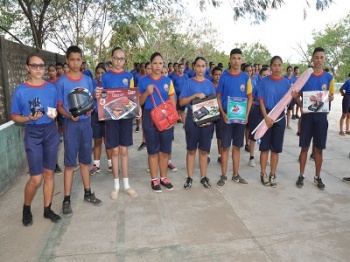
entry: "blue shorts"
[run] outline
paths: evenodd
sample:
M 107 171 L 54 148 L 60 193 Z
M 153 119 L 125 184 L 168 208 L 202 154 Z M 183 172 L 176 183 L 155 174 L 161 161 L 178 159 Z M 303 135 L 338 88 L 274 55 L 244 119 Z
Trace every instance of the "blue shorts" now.
M 56 119 L 59 127 L 60 125 L 62 127 L 64 123 L 64 119 L 63 116 L 59 113 L 57 113 L 57 118 Z
M 287 110 L 292 110 L 294 105 L 297 103 L 295 101 L 292 97 L 292 99 L 288 106 Z
M 24 139 L 26 152 L 29 168 L 29 174 L 32 176 L 39 175 L 43 174 L 44 169 L 54 170 L 56 166 L 57 161 L 58 147 L 60 142 L 60 138 L 55 122 L 50 122 L 52 123 L 37 125 L 25 125 L 25 135 Z
M 171 154 L 172 145 L 172 141 L 174 136 L 174 128 L 171 128 L 167 130 L 161 132 L 157 129 L 152 120 L 150 114 L 150 110 L 144 110 L 142 125 L 143 123 L 143 129 L 145 137 L 146 145 L 148 154 L 151 155 L 156 154 L 160 152 L 167 154 Z
M 70 119 L 66 118 L 64 120 L 64 165 L 67 167 L 73 167 L 76 165 L 77 157 L 79 162 L 80 163 L 88 165 L 91 163 L 92 141 L 92 130 L 91 126 L 90 119 L 79 120 L 78 122 L 75 122 Z
M 229 124 L 225 123 L 221 117 L 220 120 L 221 132 L 222 148 L 226 148 L 231 146 L 231 144 L 236 147 L 243 147 L 244 141 L 245 125 L 243 124 L 236 124 L 238 123 Z
M 313 143 L 317 148 L 322 149 L 326 149 L 326 142 L 327 138 L 328 124 L 327 113 L 310 113 L 306 114 L 302 114 L 301 123 L 299 142 L 299 146 L 303 148 L 309 147 L 313 137 Z
M 133 124 L 133 119 L 122 119 L 120 120 L 114 120 L 106 121 L 106 126 L 105 124 L 106 132 L 106 147 L 109 148 L 115 148 L 119 146 L 122 146 L 127 147 L 133 145 L 133 132 L 132 128 Z
M 250 132 L 249 133 L 249 139 L 253 141 L 257 141 L 254 138 L 254 134 L 251 134 L 251 133 L 259 124 L 263 119 L 259 105 L 253 105 L 251 108 L 248 118 L 248 124 Z
M 181 92 L 177 93 L 179 92 L 176 92 L 177 101 L 176 102 L 176 107 L 178 111 L 185 111 L 186 107 L 187 106 L 180 106 L 179 103 L 179 97 Z
M 192 114 L 192 110 L 188 110 L 187 113 L 186 121 L 185 125 L 186 143 L 186 149 L 190 151 L 194 150 L 199 149 L 203 151 L 210 151 L 213 131 L 214 131 L 214 124 L 209 125 L 204 127 L 201 127 L 197 126 L 193 120 Z
M 221 140 L 221 125 L 220 120 L 216 120 L 218 121 L 213 122 L 214 126 L 212 136 L 213 139 L 214 130 L 215 130 L 216 136 L 216 138 Z
M 342 113 L 345 114 L 349 113 L 350 111 L 350 94 L 346 94 L 343 96 L 342 103 Z
M 98 139 L 104 137 L 105 137 L 105 121 L 99 121 L 98 118 L 98 113 L 95 112 L 91 114 L 91 125 L 93 133 L 93 137 L 94 139 Z
M 261 139 L 261 142 L 259 148 L 260 152 L 265 152 L 271 150 L 271 152 L 277 153 L 281 153 L 283 149 L 283 143 L 286 124 L 286 119 L 283 112 L 278 118 L 278 119 L 282 117 L 283 115 L 283 118 L 279 121 L 273 124 L 271 128 L 270 127 Z

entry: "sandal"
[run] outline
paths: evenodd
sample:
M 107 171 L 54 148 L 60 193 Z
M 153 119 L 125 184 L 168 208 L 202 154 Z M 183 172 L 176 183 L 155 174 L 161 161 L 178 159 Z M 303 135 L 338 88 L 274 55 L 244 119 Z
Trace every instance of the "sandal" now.
M 340 131 L 339 134 L 339 135 L 344 136 L 345 136 L 345 132 L 344 131 Z

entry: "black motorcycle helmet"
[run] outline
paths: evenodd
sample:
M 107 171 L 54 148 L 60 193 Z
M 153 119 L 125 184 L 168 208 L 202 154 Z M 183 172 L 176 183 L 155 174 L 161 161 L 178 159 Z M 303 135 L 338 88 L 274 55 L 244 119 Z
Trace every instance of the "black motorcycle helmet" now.
M 91 110 L 94 108 L 94 103 L 93 98 L 89 91 L 83 87 L 79 87 L 74 89 L 68 94 L 68 100 L 69 110 L 74 117 L 76 117 L 82 115 Z

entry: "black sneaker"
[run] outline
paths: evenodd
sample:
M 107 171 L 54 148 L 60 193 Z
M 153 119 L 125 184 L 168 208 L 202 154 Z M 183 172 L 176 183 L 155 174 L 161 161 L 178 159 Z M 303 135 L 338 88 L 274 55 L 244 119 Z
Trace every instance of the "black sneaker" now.
M 184 183 L 184 188 L 187 189 L 191 188 L 193 180 L 191 177 L 187 177 L 186 180 L 185 185 Z
M 297 115 L 295 115 L 296 119 L 300 119 L 300 117 L 297 113 Z
M 303 179 L 304 181 L 304 177 L 299 175 L 297 180 L 296 183 L 297 188 L 302 188 L 304 184 Z
M 62 170 L 58 164 L 57 163 L 54 171 L 54 173 L 57 175 L 61 175 L 62 174 Z
M 223 175 L 221 175 L 220 179 L 217 183 L 217 187 L 221 187 L 224 186 L 227 180 L 227 177 Z
M 67 217 L 72 215 L 73 213 L 72 209 L 71 208 L 71 202 L 69 201 L 65 202 L 63 202 L 62 207 L 62 211 L 63 215 Z
M 44 218 L 49 219 L 54 223 L 56 223 L 61 220 L 61 217 L 58 215 L 54 213 L 55 212 L 51 210 L 51 208 L 46 212 L 44 212 Z
M 140 129 L 140 127 L 138 126 L 136 126 L 135 133 L 139 133 Z
M 102 203 L 102 201 L 97 198 L 96 198 L 94 193 L 86 193 L 88 194 L 84 194 L 84 200 L 91 203 L 96 206 L 100 206 Z
M 350 177 L 344 177 L 342 180 L 342 181 L 350 184 Z
M 157 193 L 163 192 L 162 191 L 162 190 L 158 181 L 159 180 L 152 180 L 151 183 L 152 190 Z
M 203 177 L 202 177 L 200 181 L 202 185 L 206 188 L 211 188 L 211 186 L 209 182 L 209 179 L 205 176 Z
M 207 156 L 207 165 L 209 165 L 211 160 L 209 156 Z
M 217 160 L 217 162 L 221 164 L 221 156 L 219 156 Z
M 32 213 L 31 212 L 30 207 L 25 208 L 25 206 L 23 206 L 22 221 L 23 225 L 26 227 L 28 227 L 32 225 L 33 223 Z
M 165 177 L 166 178 L 161 178 L 160 180 L 160 184 L 166 188 L 168 190 L 173 190 L 173 186 L 167 178 Z
M 232 177 L 232 181 L 237 182 L 235 183 L 248 184 L 248 182 L 242 178 L 241 178 L 239 174 L 236 176 L 233 175 Z
M 138 151 L 139 151 L 143 150 L 146 146 L 146 143 L 142 142 L 138 149 Z
M 314 160 L 313 161 L 315 160 L 315 155 L 316 154 L 312 153 L 310 155 L 310 160 Z
M 324 190 L 325 186 L 323 183 L 321 178 L 319 176 L 318 178 L 314 178 L 314 183 L 320 190 Z

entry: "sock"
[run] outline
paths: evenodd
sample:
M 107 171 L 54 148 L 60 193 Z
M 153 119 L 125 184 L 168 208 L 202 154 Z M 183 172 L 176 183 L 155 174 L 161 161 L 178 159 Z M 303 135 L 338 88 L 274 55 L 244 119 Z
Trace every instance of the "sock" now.
M 115 179 L 114 180 L 114 189 L 119 190 L 119 186 L 120 188 L 119 183 L 119 178 Z
M 129 179 L 127 178 L 123 178 L 124 190 L 125 190 L 129 188 L 130 188 L 129 181 Z
M 250 156 L 250 160 L 255 158 L 254 157 L 254 156 Z
M 321 177 L 316 175 L 314 175 L 316 176 L 313 178 L 318 179 Z
M 94 160 L 94 165 L 97 165 L 95 166 L 100 167 L 100 160 Z
M 172 163 L 171 162 L 171 160 L 168 160 L 168 164 Z
M 303 173 L 300 173 L 299 177 L 300 176 L 301 177 L 305 177 Z
M 91 188 L 87 188 L 89 189 L 84 189 L 84 193 L 85 191 L 84 195 L 90 195 L 91 193 Z
M 66 196 L 64 196 L 64 198 L 63 202 L 70 202 L 70 195 Z
M 112 160 L 110 159 L 108 159 L 108 166 L 112 166 Z

